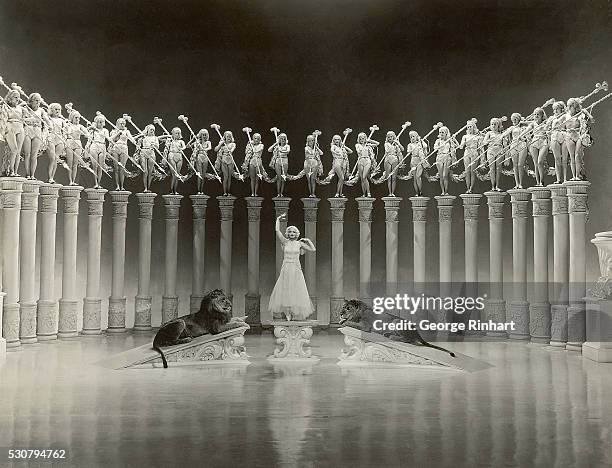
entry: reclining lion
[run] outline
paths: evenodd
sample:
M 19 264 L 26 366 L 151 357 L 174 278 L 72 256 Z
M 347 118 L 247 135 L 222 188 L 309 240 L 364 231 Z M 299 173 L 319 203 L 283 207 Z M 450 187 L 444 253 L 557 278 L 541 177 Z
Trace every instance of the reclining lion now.
M 199 311 L 193 314 L 182 316 L 167 322 L 162 325 L 155 336 L 153 342 L 153 349 L 160 353 L 164 368 L 168 367 L 166 358 L 160 347 L 187 343 L 200 336 L 207 334 L 215 335 L 228 330 L 245 326 L 244 322 L 238 321 L 229 322 L 232 318 L 232 306 L 231 302 L 221 289 L 216 289 L 207 293 L 202 300 Z
M 402 320 L 388 313 L 379 314 L 375 314 L 372 309 L 365 302 L 355 299 L 345 300 L 340 313 L 340 324 L 346 326 L 358 329 L 365 332 L 376 333 L 380 334 L 394 341 L 398 341 L 416 345 L 425 346 L 445 352 L 455 357 L 454 353 L 443 348 L 432 344 L 423 339 L 417 330 L 397 330 L 399 331 L 386 330 L 383 332 L 375 329 L 373 325 L 376 320 L 387 320 L 389 323 Z

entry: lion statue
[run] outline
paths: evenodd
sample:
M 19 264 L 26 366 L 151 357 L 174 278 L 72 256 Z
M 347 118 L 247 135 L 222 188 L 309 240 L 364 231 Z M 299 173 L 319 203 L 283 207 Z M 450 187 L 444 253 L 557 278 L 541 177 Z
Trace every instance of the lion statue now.
M 199 311 L 193 314 L 182 316 L 164 323 L 155 335 L 153 342 L 153 349 L 160 353 L 164 368 L 168 367 L 167 361 L 161 347 L 187 343 L 200 336 L 207 334 L 215 335 L 234 328 L 242 327 L 246 325 L 241 319 L 232 319 L 232 303 L 222 290 L 215 289 L 205 294 L 202 300 Z
M 417 330 L 401 330 L 397 331 L 387 330 L 383 332 L 375 329 L 373 325 L 376 320 L 387 320 L 389 323 L 401 320 L 400 318 L 387 313 L 379 314 L 375 314 L 372 309 L 363 301 L 356 299 L 345 300 L 342 308 L 340 312 L 340 325 L 351 327 L 365 332 L 376 333 L 380 334 L 394 341 L 400 341 L 414 345 L 425 346 L 445 352 L 455 357 L 454 353 L 443 348 L 432 344 L 423 339 Z

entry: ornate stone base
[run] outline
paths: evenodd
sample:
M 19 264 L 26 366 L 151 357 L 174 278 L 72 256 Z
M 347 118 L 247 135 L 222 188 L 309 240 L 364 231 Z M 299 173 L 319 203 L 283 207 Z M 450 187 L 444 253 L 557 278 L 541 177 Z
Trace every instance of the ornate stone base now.
M 339 326 L 339 319 L 341 310 L 344 304 L 345 298 L 343 297 L 330 297 L 330 326 Z
M 108 324 L 107 333 L 122 333 L 126 332 L 125 322 L 126 312 L 126 298 L 117 298 L 109 297 Z
M 485 305 L 485 313 L 486 321 L 492 321 L 495 323 L 506 323 L 506 305 L 505 300 L 501 299 L 487 299 Z M 487 331 L 486 334 L 487 336 L 496 337 L 505 337 L 507 336 L 506 332 L 494 331 Z
M 586 339 L 586 324 L 585 303 L 577 303 L 569 306 L 567 310 L 568 324 L 568 335 L 566 349 L 572 351 L 582 351 L 582 346 Z
M 20 303 L 20 340 L 22 344 L 31 344 L 37 342 L 36 329 L 36 303 L 33 302 L 29 303 Z
M 2 334 L 6 341 L 6 348 L 13 348 L 21 346 L 21 342 L 19 338 L 19 327 L 20 323 L 19 314 L 19 304 L 15 303 L 12 304 L 4 303 L 3 307 L 2 328 Z
M 197 312 L 200 308 L 202 300 L 204 296 L 202 295 L 193 295 L 193 293 L 190 297 L 190 313 L 192 314 Z
M 548 302 L 530 303 L 530 329 L 531 341 L 535 343 L 540 343 L 549 344 L 550 340 L 550 328 L 551 324 L 550 305 Z
M 179 300 L 178 296 L 162 296 L 162 324 L 174 319 L 178 317 L 178 304 Z
M 312 327 L 318 325 L 318 321 L 273 321 L 274 329 L 274 333 L 277 345 L 273 354 L 268 357 L 268 361 L 296 361 L 300 362 L 309 361 L 319 361 L 318 357 L 312 355 L 312 351 L 310 347 L 310 339 L 313 334 Z
M 523 340 L 528 341 L 530 340 L 529 319 L 529 303 L 526 301 L 514 301 L 510 302 L 507 320 L 515 322 L 515 327 L 514 331 L 508 331 L 508 338 L 514 340 Z
M 57 339 L 58 323 L 58 305 L 56 301 L 39 300 L 37 304 L 37 337 L 38 341 L 48 341 Z
M 61 338 L 69 338 L 78 336 L 77 327 L 77 313 L 78 301 L 72 300 L 60 299 L 59 304 L 59 314 L 58 337 Z
M 151 322 L 151 318 L 152 296 L 135 296 L 135 314 L 134 331 L 148 331 L 152 330 Z
M 260 298 L 260 295 L 255 295 L 245 294 L 245 314 L 247 317 L 246 321 L 249 325 L 256 326 L 261 326 Z
M 585 342 L 582 346 L 582 355 L 587 358 L 594 361 L 604 363 L 612 363 L 612 342 Z
M 551 334 L 550 345 L 557 347 L 565 347 L 567 342 L 567 305 L 556 304 L 551 306 Z
M 248 324 L 216 335 L 204 335 L 196 338 L 189 343 L 162 348 L 170 367 L 194 365 L 238 365 L 242 366 L 250 364 L 244 344 L 244 334 L 249 328 Z M 152 349 L 150 343 L 113 356 L 97 364 L 114 369 L 163 367 L 162 361 L 158 352 Z
M 365 332 L 349 327 L 343 327 L 338 330 L 344 335 L 344 343 L 349 347 L 342 350 L 339 360 L 338 365 L 343 366 L 366 366 L 389 367 L 418 367 L 430 369 L 438 369 L 461 370 L 461 368 L 452 364 L 450 360 L 455 359 L 438 350 L 390 340 L 378 334 Z
M 97 335 L 101 334 L 101 298 L 86 298 L 83 299 L 83 324 L 82 335 Z

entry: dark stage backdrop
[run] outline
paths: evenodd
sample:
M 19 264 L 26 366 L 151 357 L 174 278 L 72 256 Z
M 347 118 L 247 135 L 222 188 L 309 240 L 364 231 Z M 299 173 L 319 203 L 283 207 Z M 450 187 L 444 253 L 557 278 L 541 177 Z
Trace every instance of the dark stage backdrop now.
M 0 7 L 0 71 L 6 82 L 18 81 L 26 91 L 40 91 L 48 102 L 73 102 L 89 119 L 100 109 L 112 120 L 127 111 L 141 127 L 157 115 L 173 126 L 179 113 L 188 115 L 193 128 L 208 127 L 215 122 L 237 135 L 239 160 L 246 141 L 240 130 L 245 124 L 262 133 L 266 145 L 273 141 L 269 128 L 276 125 L 288 134 L 292 148 L 290 172 L 297 173 L 302 166 L 305 135 L 316 128 L 323 131 L 322 146 L 325 150 L 332 135 L 349 126 L 355 130 L 348 142 L 352 145 L 358 132 L 377 122 L 382 133 L 410 119 L 421 135 L 440 119 L 454 131 L 474 115 L 482 129 L 490 117 L 529 112 L 549 98 L 565 99 L 589 92 L 596 81 L 611 80 L 612 7 L 610 1 L 408 1 L 184 1 L 3 1 Z M 611 194 L 609 152 L 612 124 L 612 100 L 596 110 L 595 145 L 586 155 L 591 188 L 588 236 L 610 228 Z M 325 198 L 334 194 L 332 185 L 319 188 L 320 198 L 318 243 L 320 318 L 327 319 L 330 267 L 330 212 Z M 266 199 L 262 214 L 261 281 L 263 309 L 274 283 L 273 186 L 262 188 Z M 349 188 L 345 230 L 345 294 L 350 297 L 358 291 L 358 223 L 355 188 Z M 233 286 L 236 308 L 242 308 L 246 273 L 246 211 L 244 199 L 236 202 L 234 229 Z M 180 312 L 187 312 L 191 281 L 191 212 L 187 198 L 181 209 L 179 264 Z M 404 199 L 400 216 L 400 280 L 412 279 L 411 182 L 400 182 L 397 192 Z M 137 208 L 133 198 L 128 215 L 126 290 L 131 324 L 137 281 Z M 155 211 L 153 250 L 154 321 L 159 322 L 163 277 L 163 211 L 159 199 Z M 211 201 L 207 224 L 207 285 L 218 286 L 219 211 Z M 384 211 L 378 199 L 373 226 L 373 277 L 384 277 Z M 429 212 L 427 261 L 429 280 L 438 278 L 437 215 L 433 205 Z M 103 297 L 110 294 L 111 227 L 110 206 L 107 202 L 103 230 Z M 453 267 L 456 280 L 463 278 L 462 208 L 455 208 Z M 288 184 L 287 194 L 293 198 L 289 221 L 303 228 L 300 197 L 308 192 L 304 180 Z M 484 281 L 488 275 L 488 244 L 487 211 L 482 207 L 480 275 Z M 84 292 L 87 234 L 84 201 L 79 230 L 79 270 Z M 511 222 L 508 204 L 505 235 L 505 276 L 511 278 Z M 595 247 L 587 246 L 589 278 L 598 276 Z M 233 182 L 234 195 L 248 196 L 248 184 Z M 208 195 L 219 195 L 219 184 L 208 183 Z M 133 193 L 143 189 L 139 179 L 127 185 Z M 426 195 L 439 194 L 438 183 L 428 185 Z M 194 180 L 181 189 L 184 195 L 194 193 Z M 157 193 L 167 193 L 168 181 L 155 186 Z M 387 189 L 377 185 L 373 195 L 381 198 Z M 81 184 L 91 186 L 90 176 L 83 171 Z M 461 185 L 452 186 L 453 195 L 464 191 Z M 67 181 L 60 167 L 58 180 Z M 482 193 L 489 185 L 481 183 L 478 188 Z M 329 168 L 329 152 L 323 162 Z M 503 182 L 510 189 L 510 177 Z

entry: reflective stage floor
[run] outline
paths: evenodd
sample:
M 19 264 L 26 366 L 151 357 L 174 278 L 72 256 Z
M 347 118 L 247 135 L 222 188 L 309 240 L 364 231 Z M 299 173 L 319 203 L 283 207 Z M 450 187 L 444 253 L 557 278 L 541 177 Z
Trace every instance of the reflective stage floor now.
M 341 368 L 336 364 L 343 340 L 336 330 L 318 332 L 312 339 L 314 353 L 323 358 L 314 366 L 275 367 L 264 359 L 274 348 L 272 333 L 245 337 L 252 364 L 244 369 L 199 367 L 111 370 L 94 365 L 96 361 L 151 340 L 151 334 L 93 337 L 24 346 L 22 350 L 9 352 L 5 363 L 0 365 L 0 447 L 5 458 L 7 448 L 67 448 L 69 460 L 56 466 L 140 466 L 161 467 L 184 466 L 311 466 L 315 467 L 400 466 L 522 466 L 612 466 L 612 365 L 591 362 L 576 354 L 541 346 L 518 343 L 481 342 L 448 344 L 452 349 L 486 361 L 495 366 L 475 373 L 410 369 Z M 29 466 L 51 466 L 32 462 Z M 7 466 L 3 457 L 0 466 Z

